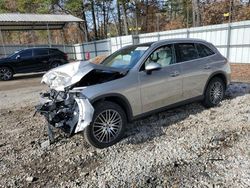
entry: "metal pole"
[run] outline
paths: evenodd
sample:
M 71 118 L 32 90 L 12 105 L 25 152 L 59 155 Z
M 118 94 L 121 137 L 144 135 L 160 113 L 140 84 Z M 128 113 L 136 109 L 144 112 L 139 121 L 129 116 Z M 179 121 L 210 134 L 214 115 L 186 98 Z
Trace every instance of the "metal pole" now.
M 48 22 L 47 24 L 47 30 L 48 38 L 49 46 L 51 49 L 51 39 L 49 27 Z
M 95 53 L 95 57 L 98 55 L 97 50 L 97 46 L 96 41 L 94 41 L 94 45 Z
M 33 47 L 35 47 L 35 41 L 34 36 L 34 32 L 33 27 L 31 31 L 32 33 L 32 37 Z
M 4 41 L 2 34 L 2 32 L 0 28 L 0 33 L 1 41 L 3 46 L 4 52 L 5 57 L 6 55 L 6 51 Z
M 229 13 L 228 26 L 228 30 L 227 43 L 227 47 L 226 56 L 228 60 L 230 56 L 230 51 L 231 37 L 231 14 L 232 10 L 231 12 L 232 6 L 232 0 L 230 0 L 230 3 L 229 10 L 230 8 Z
M 63 44 L 64 52 L 66 52 L 65 42 L 64 37 L 63 30 L 61 30 L 60 34 L 61 32 L 61 36 Z

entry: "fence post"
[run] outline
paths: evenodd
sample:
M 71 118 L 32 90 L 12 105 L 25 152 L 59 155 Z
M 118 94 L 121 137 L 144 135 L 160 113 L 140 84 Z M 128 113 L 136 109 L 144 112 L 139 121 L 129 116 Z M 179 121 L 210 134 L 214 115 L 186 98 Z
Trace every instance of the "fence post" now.
M 228 28 L 227 43 L 227 47 L 226 56 L 228 60 L 230 56 L 230 52 L 231 38 L 231 25 L 232 24 L 228 23 Z
M 120 42 L 120 48 L 122 48 L 122 41 L 121 36 L 119 36 Z
M 49 46 L 51 49 L 51 38 L 48 22 L 47 25 L 47 32 L 48 38 Z
M 112 52 L 112 45 L 111 38 L 107 39 L 109 40 L 109 51 L 111 55 Z
M 70 46 L 73 47 L 74 60 L 78 59 L 77 58 L 76 53 L 75 45 Z M 65 49 L 65 44 L 64 47 Z
M 4 54 L 6 58 L 6 52 L 4 40 L 2 34 L 1 27 L 0 30 L 0 35 L 3 47 L 4 51 Z
M 80 54 L 81 52 L 81 47 L 82 47 L 83 60 L 86 60 L 85 55 L 86 51 L 85 53 L 84 43 L 83 42 L 81 46 L 79 44 L 80 50 Z
M 132 39 L 133 45 L 135 45 L 139 44 L 139 36 L 137 35 L 132 35 Z
M 187 31 L 187 38 L 190 38 L 190 32 L 188 28 Z
M 95 58 L 97 55 L 97 48 L 96 41 L 94 41 L 95 54 Z

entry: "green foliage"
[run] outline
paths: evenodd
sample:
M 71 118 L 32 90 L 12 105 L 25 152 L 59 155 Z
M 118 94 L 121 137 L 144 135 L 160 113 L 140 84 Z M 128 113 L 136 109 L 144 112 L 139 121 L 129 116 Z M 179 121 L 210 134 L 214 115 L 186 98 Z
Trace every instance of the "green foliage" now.
M 65 9 L 70 10 L 70 12 L 74 13 L 76 15 L 80 15 L 82 11 L 83 1 L 81 0 L 67 0 L 63 3 L 65 3 Z
M 18 12 L 23 13 L 28 13 L 26 12 L 33 13 L 49 13 L 51 8 L 52 2 L 51 0 L 17 0 L 17 2 Z

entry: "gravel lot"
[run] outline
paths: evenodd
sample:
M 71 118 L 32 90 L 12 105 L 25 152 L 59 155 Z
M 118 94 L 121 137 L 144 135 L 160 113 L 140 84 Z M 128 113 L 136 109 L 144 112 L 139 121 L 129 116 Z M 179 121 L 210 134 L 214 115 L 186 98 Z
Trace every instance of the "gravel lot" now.
M 230 86 L 226 98 L 219 107 L 206 109 L 198 103 L 191 104 L 160 113 L 130 124 L 125 138 L 119 143 L 109 148 L 100 150 L 88 146 L 81 134 L 68 138 L 59 137 L 57 143 L 45 149 L 41 147 L 41 143 L 47 139 L 44 125 L 45 121 L 41 116 L 32 117 L 34 112 L 34 106 L 39 100 L 38 93 L 47 88 L 39 84 L 39 76 L 28 83 L 21 82 L 17 79 L 9 82 L 0 83 L 0 183 L 0 187 L 119 187 L 240 187 L 250 187 L 250 97 L 250 84 L 235 83 Z M 25 84 L 20 86 L 20 82 Z

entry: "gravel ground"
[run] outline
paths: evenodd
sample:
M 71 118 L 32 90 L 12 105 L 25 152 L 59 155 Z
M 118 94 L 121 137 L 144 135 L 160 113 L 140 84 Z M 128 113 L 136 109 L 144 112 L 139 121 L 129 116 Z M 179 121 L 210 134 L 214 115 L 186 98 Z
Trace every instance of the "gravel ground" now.
M 41 116 L 32 117 L 34 112 L 34 105 L 38 100 L 38 94 L 44 87 L 20 88 L 16 90 L 0 92 L 1 101 L 0 106 L 0 187 L 159 187 L 250 187 L 250 99 L 250 84 L 235 83 L 230 86 L 226 98 L 219 107 L 208 109 L 197 103 L 187 105 L 160 113 L 130 124 L 125 138 L 117 144 L 109 148 L 100 150 L 88 146 L 81 134 L 68 138 L 58 137 L 58 143 L 42 149 L 41 144 L 47 139 L 44 125 L 45 121 Z

